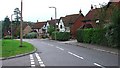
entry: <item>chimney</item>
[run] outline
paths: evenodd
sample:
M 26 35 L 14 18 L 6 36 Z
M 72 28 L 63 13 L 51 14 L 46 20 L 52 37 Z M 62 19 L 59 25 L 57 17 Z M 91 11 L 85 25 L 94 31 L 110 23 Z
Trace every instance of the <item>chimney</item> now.
M 94 5 L 95 9 L 97 9 L 97 5 Z
M 80 16 L 82 12 L 80 8 L 79 14 Z
M 91 5 L 91 12 L 93 9 L 93 5 Z
M 52 20 L 53 20 L 52 16 L 51 19 Z
M 38 20 L 37 21 L 38 23 Z

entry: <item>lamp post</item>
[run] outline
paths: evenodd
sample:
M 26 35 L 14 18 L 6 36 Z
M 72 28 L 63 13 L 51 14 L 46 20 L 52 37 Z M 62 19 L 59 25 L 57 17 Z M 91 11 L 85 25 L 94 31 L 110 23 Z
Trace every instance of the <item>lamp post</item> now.
M 54 8 L 55 10 L 55 31 L 56 31 L 56 27 L 57 19 L 56 21 L 57 17 L 57 8 L 55 7 L 48 7 L 50 8 Z M 56 39 L 56 32 L 55 33 L 55 41 Z
M 13 22 L 12 18 L 14 14 L 12 14 L 11 17 L 11 40 L 12 38 L 12 20 Z

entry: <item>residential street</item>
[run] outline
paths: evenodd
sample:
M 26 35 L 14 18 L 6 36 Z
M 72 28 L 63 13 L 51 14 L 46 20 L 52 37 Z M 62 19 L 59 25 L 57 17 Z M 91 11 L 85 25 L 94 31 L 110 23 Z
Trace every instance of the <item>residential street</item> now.
M 32 67 L 36 67 L 41 68 L 39 67 L 55 66 L 76 66 L 76 67 L 80 66 L 95 66 L 99 68 L 111 68 L 109 67 L 105 67 L 107 66 L 118 66 L 118 55 L 113 54 L 99 51 L 91 49 L 75 46 L 67 44 L 61 43 L 60 42 L 46 39 L 45 40 L 35 39 L 25 39 L 23 40 L 33 44 L 37 49 L 37 51 L 33 54 L 28 55 L 21 57 L 5 60 L 2 61 L 3 64 L 3 68 L 4 68 L 4 66 L 23 66 Z M 74 67 L 72 67 L 74 68 L 76 68 Z M 116 67 L 112 67 L 114 68 Z

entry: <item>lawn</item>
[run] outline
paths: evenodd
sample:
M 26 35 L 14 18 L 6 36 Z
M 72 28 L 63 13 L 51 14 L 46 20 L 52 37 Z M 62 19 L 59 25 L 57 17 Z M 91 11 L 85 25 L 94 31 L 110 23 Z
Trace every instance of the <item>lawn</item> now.
M 17 55 L 27 53 L 33 51 L 35 49 L 32 44 L 25 42 L 23 42 L 23 47 L 19 47 L 20 43 L 20 41 L 16 40 L 2 40 L 2 57 L 8 57 Z

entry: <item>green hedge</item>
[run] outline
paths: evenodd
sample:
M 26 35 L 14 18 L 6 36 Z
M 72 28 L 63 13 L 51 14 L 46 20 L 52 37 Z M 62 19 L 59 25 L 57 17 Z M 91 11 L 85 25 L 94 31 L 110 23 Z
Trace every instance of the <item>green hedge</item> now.
M 36 38 L 37 38 L 37 33 L 36 32 L 33 32 L 29 33 L 24 37 L 29 39 Z
M 70 33 L 68 32 L 52 32 L 52 39 L 55 40 L 55 34 L 56 36 L 56 40 L 62 41 L 66 41 L 70 39 Z
M 77 32 L 77 41 L 79 42 L 88 43 L 99 44 L 106 45 L 107 41 L 105 35 L 105 33 L 106 35 L 105 30 L 101 29 L 79 29 Z
M 83 31 L 83 36 L 84 34 L 83 38 L 83 42 L 87 43 L 91 43 L 91 39 L 93 34 L 91 33 L 93 33 L 93 29 L 87 29 Z

